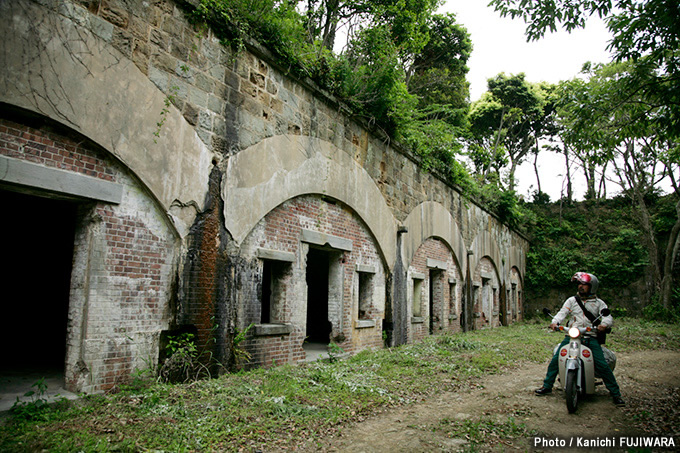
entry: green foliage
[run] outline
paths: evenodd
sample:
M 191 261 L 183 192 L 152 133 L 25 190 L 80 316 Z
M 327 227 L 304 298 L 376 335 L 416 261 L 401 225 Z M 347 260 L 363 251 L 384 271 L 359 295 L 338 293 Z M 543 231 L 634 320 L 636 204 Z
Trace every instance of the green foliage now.
M 11 409 L 12 414 L 19 419 L 31 420 L 36 419 L 42 419 L 45 411 L 48 409 L 48 401 L 46 396 L 47 388 L 44 377 L 42 377 L 32 385 L 31 389 L 22 396 L 29 397 L 30 401 L 23 401 L 18 397 Z
M 330 362 L 333 363 L 337 362 L 342 355 L 346 353 L 345 352 L 337 343 L 333 342 L 331 342 L 328 346 L 328 353 Z
M 460 137 L 465 127 L 468 104 L 467 61 L 472 50 L 468 32 L 456 22 L 454 15 L 434 15 L 437 0 L 334 1 L 312 0 L 297 10 L 297 2 L 268 0 L 202 0 L 190 15 L 196 25 L 207 24 L 225 44 L 229 44 L 237 51 L 243 47 L 247 38 L 253 38 L 267 47 L 293 75 L 304 78 L 308 77 L 349 106 L 353 114 L 405 144 L 423 159 L 425 169 L 435 169 L 455 184 L 463 186 L 471 184 L 467 169 L 457 161 L 456 154 L 461 150 Z M 342 21 L 351 23 L 347 44 L 341 55 L 332 52 L 338 25 Z
M 523 73 L 508 76 L 502 73 L 488 80 L 488 90 L 484 96 L 472 106 L 470 114 L 470 131 L 469 140 L 473 154 L 472 159 L 478 169 L 481 167 L 485 177 L 491 165 L 495 168 L 497 175 L 501 177 L 501 169 L 509 162 L 507 185 L 499 179 L 500 186 L 506 186 L 509 191 L 513 191 L 515 183 L 514 177 L 517 166 L 521 164 L 531 150 L 535 148 L 537 141 L 549 130 L 544 123 L 548 121 L 550 111 L 546 109 L 546 102 L 542 89 L 527 82 Z M 484 152 L 489 156 L 484 159 Z
M 159 371 L 159 378 L 164 382 L 186 382 L 197 378 L 197 372 L 200 367 L 198 350 L 194 340 L 194 334 L 184 332 L 180 334 L 168 337 L 168 344 L 166 348 L 167 357 Z
M 207 346 L 205 350 L 199 350 L 196 344 L 195 334 L 187 332 L 184 332 L 168 336 L 168 343 L 166 347 L 166 357 L 158 371 L 158 379 L 160 382 L 173 383 L 183 383 L 211 377 L 211 367 L 222 366 L 213 359 L 212 353 Z M 135 386 L 132 388 L 139 388 L 139 386 Z M 214 325 L 213 331 L 217 328 Z
M 481 188 L 480 194 L 480 198 L 483 202 L 491 211 L 497 215 L 500 221 L 513 228 L 517 228 L 523 225 L 526 214 L 526 211 L 520 203 L 515 192 L 511 190 L 503 190 L 493 184 L 487 184 Z
M 472 51 L 472 46 L 468 32 L 464 27 L 456 23 L 455 15 L 433 15 L 429 22 L 429 39 L 415 58 L 410 70 L 411 75 L 408 80 L 409 92 L 419 97 L 419 108 L 435 105 L 450 106 L 455 109 L 467 109 L 469 93 L 469 85 L 465 77 L 468 70 L 466 63 Z
M 652 321 L 656 321 L 680 324 L 680 288 L 675 288 L 673 291 L 673 295 L 671 301 L 671 306 L 667 308 L 664 307 L 656 297 L 651 304 L 643 308 L 643 315 L 645 319 Z
M 602 290 L 615 292 L 618 288 L 625 287 L 641 278 L 648 264 L 648 254 L 640 239 L 642 232 L 630 206 L 617 199 L 602 202 L 598 204 L 586 202 L 565 206 L 558 204 L 530 204 L 526 206 L 535 214 L 527 226 L 527 232 L 531 240 L 531 247 L 527 255 L 527 271 L 526 284 L 532 290 L 540 294 L 551 288 L 568 288 L 571 276 L 578 270 L 588 270 L 599 277 Z
M 503 16 L 518 17 L 527 22 L 526 34 L 528 39 L 540 39 L 547 30 L 555 31 L 559 25 L 568 30 L 584 27 L 588 16 L 595 14 L 605 19 L 612 38 L 609 47 L 618 62 L 632 61 L 632 69 L 628 74 L 619 78 L 621 87 L 620 96 L 624 103 L 638 104 L 641 100 L 653 109 L 660 108 L 656 120 L 656 127 L 660 135 L 677 140 L 680 129 L 680 66 L 679 61 L 680 37 L 680 11 L 676 0 L 646 0 L 638 1 L 618 0 L 614 2 L 607 0 L 560 0 L 548 2 L 535 2 L 527 0 L 492 0 L 491 4 Z
M 245 349 L 244 349 L 242 344 L 248 337 L 248 332 L 254 327 L 254 323 L 250 323 L 243 331 L 238 331 L 234 338 L 232 342 L 232 355 L 234 359 L 234 365 L 236 369 L 241 369 L 244 363 L 250 360 L 251 356 L 249 352 Z

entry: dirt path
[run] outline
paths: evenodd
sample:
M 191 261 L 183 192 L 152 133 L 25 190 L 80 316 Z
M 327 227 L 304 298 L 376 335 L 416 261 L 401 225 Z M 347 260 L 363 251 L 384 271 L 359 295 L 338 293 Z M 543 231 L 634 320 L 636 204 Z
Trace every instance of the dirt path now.
M 500 375 L 490 376 L 481 380 L 476 388 L 455 392 L 444 392 L 423 402 L 392 410 L 345 429 L 341 435 L 327 439 L 324 450 L 338 452 L 405 452 L 458 451 L 471 447 L 466 439 L 451 437 L 449 426 L 457 421 L 485 419 L 507 424 L 511 416 L 517 424 L 524 423 L 528 430 L 534 430 L 547 439 L 576 437 L 589 438 L 651 434 L 674 436 L 676 447 L 680 440 L 680 352 L 655 351 L 618 355 L 616 376 L 627 404 L 626 408 L 618 408 L 613 405 L 606 389 L 598 385 L 597 394 L 581 403 L 576 414 L 568 415 L 562 390 L 543 397 L 535 396 L 532 391 L 540 385 L 547 365 L 529 363 Z M 476 451 L 533 450 L 551 451 L 551 448 L 533 448 L 533 436 L 503 438 L 491 430 L 482 445 L 477 445 Z M 560 452 L 570 451 L 561 447 Z

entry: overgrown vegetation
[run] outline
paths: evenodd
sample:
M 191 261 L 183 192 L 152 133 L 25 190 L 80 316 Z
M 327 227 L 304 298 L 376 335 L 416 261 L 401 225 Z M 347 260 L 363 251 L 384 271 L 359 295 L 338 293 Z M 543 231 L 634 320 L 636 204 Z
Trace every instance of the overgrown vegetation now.
M 188 451 L 289 450 L 304 443 L 309 447 L 314 445 L 314 439 L 322 439 L 339 430 L 346 424 L 391 407 L 412 403 L 439 392 L 465 389 L 475 385 L 479 378 L 517 365 L 518 361 L 544 362 L 556 342 L 555 336 L 547 333 L 544 323 L 526 323 L 503 328 L 427 338 L 423 343 L 370 352 L 366 351 L 346 360 L 252 370 L 184 384 L 157 383 L 124 387 L 116 394 L 88 396 L 77 402 L 44 407 L 38 417 L 16 414 L 0 427 L 0 451 L 82 451 L 145 450 Z M 678 350 L 680 338 L 675 325 L 623 319 L 609 339 L 613 350 L 628 351 L 642 348 Z M 499 424 L 485 418 L 458 422 L 444 421 L 438 429 L 473 442 L 481 436 L 518 436 L 526 434 L 522 425 L 511 420 Z
M 621 196 L 612 199 L 574 203 L 535 203 L 524 205 L 527 231 L 532 244 L 527 256 L 526 288 L 530 296 L 545 296 L 551 289 L 570 291 L 569 280 L 576 270 L 586 270 L 598 276 L 601 283 L 601 296 L 615 307 L 621 296 L 621 291 L 633 284 L 638 284 L 637 295 L 645 295 L 645 283 L 649 277 L 649 255 L 636 211 L 626 197 Z M 663 244 L 674 221 L 673 198 L 655 196 L 647 199 L 658 243 Z M 629 313 L 644 314 L 648 319 L 674 321 L 680 318 L 680 291 L 674 290 L 671 306 L 667 308 L 660 306 L 658 299 L 650 296 L 643 313 Z
M 262 0 L 201 0 L 199 7 L 189 12 L 194 24 L 211 27 L 224 43 L 237 51 L 251 38 L 266 46 L 277 58 L 281 66 L 299 78 L 309 78 L 350 108 L 349 114 L 382 131 L 421 157 L 424 170 L 434 170 L 472 195 L 483 196 L 462 160 L 464 138 L 468 131 L 469 85 L 466 79 L 467 61 L 473 48 L 467 31 L 452 14 L 435 14 L 440 2 L 436 0 L 340 1 L 319 0 L 306 2 Z M 346 41 L 338 43 L 341 28 Z

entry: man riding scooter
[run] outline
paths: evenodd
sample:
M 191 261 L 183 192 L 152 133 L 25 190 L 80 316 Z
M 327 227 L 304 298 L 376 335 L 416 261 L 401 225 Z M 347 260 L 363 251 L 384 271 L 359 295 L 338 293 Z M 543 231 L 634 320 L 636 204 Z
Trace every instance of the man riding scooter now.
M 613 399 L 614 404 L 623 407 L 625 403 L 621 396 L 620 390 L 612 371 L 607 363 L 596 335 L 607 331 L 613 325 L 613 319 L 610 315 L 602 317 L 600 322 L 597 326 L 593 326 L 593 321 L 607 305 L 600 299 L 596 295 L 599 284 L 597 277 L 591 274 L 583 272 L 577 272 L 570 281 L 578 283 L 578 294 L 567 299 L 560 310 L 554 317 L 550 325 L 550 329 L 555 330 L 559 324 L 566 320 L 569 327 L 594 327 L 591 336 L 584 337 L 583 341 L 592 351 L 596 373 L 600 376 Z M 559 370 L 558 357 L 557 351 L 549 364 L 543 386 L 534 392 L 538 395 L 550 394 Z M 567 335 L 556 351 L 569 342 L 571 338 Z

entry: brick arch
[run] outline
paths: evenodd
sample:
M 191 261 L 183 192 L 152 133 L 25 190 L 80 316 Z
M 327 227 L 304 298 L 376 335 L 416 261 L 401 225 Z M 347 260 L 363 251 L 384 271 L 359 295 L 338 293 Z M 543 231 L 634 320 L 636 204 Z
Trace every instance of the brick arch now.
M 500 324 L 501 297 L 501 293 L 503 289 L 498 265 L 490 255 L 484 255 L 475 261 L 472 276 L 474 311 L 475 309 L 476 317 L 475 323 L 477 328 L 488 327 L 495 327 Z
M 508 251 L 507 262 L 505 263 L 508 274 L 505 279 L 510 279 L 510 273 L 512 268 L 515 268 L 518 274 L 521 281 L 523 282 L 526 270 L 526 256 L 521 249 L 513 245 Z
M 418 249 L 428 238 L 433 237 L 439 239 L 445 243 L 451 251 L 459 268 L 463 273 L 467 262 L 467 250 L 459 226 L 450 213 L 444 206 L 436 202 L 424 202 L 413 209 L 403 224 L 409 231 L 404 237 L 403 252 L 404 263 L 408 267 Z
M 469 259 L 470 261 L 469 265 L 471 270 L 476 270 L 483 257 L 488 257 L 491 261 L 493 263 L 497 278 L 499 279 L 499 284 L 504 284 L 507 276 L 500 270 L 503 263 L 499 246 L 495 238 L 487 231 L 485 230 L 480 232 L 471 245 L 472 254 Z
M 524 300 L 524 279 L 522 274 L 517 266 L 512 266 L 509 271 L 507 290 L 509 293 L 509 300 L 507 304 L 508 315 L 511 321 L 517 321 L 523 319 L 524 305 L 523 298 Z M 516 287 L 512 288 L 514 283 L 516 283 Z
M 30 1 L 2 2 L 0 13 L 6 20 L 5 26 L 0 27 L 0 38 L 12 52 L 4 54 L 2 72 L 12 77 L 0 77 L 0 102 L 43 115 L 78 132 L 113 155 L 141 180 L 146 189 L 159 201 L 181 235 L 186 234 L 205 198 L 213 156 L 192 127 L 175 107 L 166 105 L 167 98 L 132 61 L 116 50 L 111 43 L 72 20 Z M 59 39 L 47 33 L 36 33 L 27 25 L 24 16 L 38 23 L 49 24 Z
M 512 282 L 516 279 L 514 278 L 512 277 L 515 276 L 518 283 L 523 289 L 524 285 L 524 276 L 521 272 L 519 268 L 516 266 L 512 266 L 509 271 L 509 276 L 507 281 Z
M 285 201 L 305 194 L 320 194 L 339 200 L 354 210 L 375 238 L 388 266 L 393 267 L 396 257 L 396 221 L 377 186 L 368 173 L 345 152 L 329 142 L 308 136 L 280 135 L 263 140 L 229 159 L 223 190 L 225 224 L 236 243 L 240 244 L 255 226 L 266 214 Z

